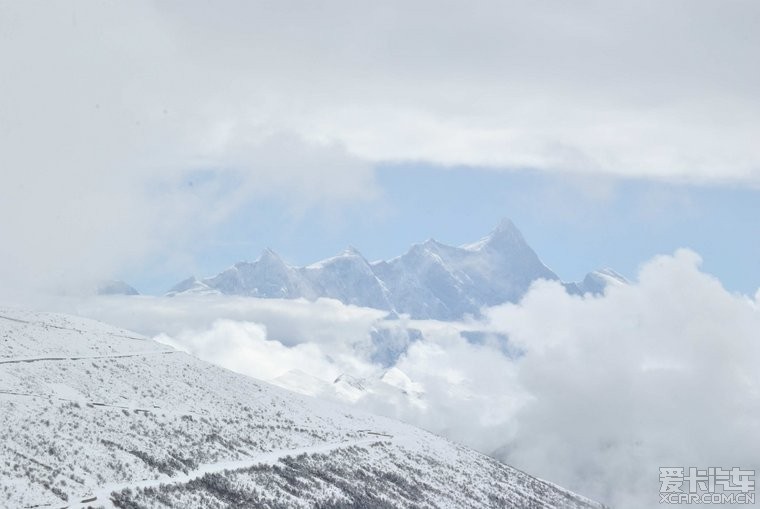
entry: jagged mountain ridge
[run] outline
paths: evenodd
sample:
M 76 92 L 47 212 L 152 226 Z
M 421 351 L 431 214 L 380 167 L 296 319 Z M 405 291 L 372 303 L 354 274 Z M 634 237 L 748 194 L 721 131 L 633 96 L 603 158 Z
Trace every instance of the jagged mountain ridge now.
M 0 486 L 0 507 L 84 508 L 89 507 L 193 508 L 264 507 L 277 508 L 406 507 L 558 508 L 603 507 L 597 503 L 512 468 L 493 459 L 406 424 L 292 393 L 223 369 L 130 332 L 76 317 L 0 309 L 0 428 L 2 435 Z
M 467 314 L 477 315 L 482 307 L 518 301 L 536 279 L 560 280 L 558 276 L 544 265 L 513 223 L 505 219 L 488 235 L 477 242 L 459 247 L 445 245 L 432 239 L 413 246 L 407 253 L 387 261 L 368 262 L 356 248 L 349 248 L 339 255 L 304 267 L 294 267 L 287 264 L 273 251 L 267 248 L 255 262 L 240 262 L 215 276 L 199 280 L 193 277 L 178 284 L 168 292 L 169 296 L 188 294 L 218 294 L 287 299 L 302 298 L 313 300 L 320 297 L 334 298 L 344 303 L 408 314 L 413 318 L 450 320 L 460 318 Z M 603 272 L 591 273 L 580 283 L 563 283 L 570 293 L 600 293 L 607 284 L 626 281 L 608 268 Z

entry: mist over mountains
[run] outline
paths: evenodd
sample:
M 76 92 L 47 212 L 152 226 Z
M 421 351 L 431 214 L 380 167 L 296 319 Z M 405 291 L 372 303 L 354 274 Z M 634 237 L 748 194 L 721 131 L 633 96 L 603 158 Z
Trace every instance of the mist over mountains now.
M 657 502 L 657 472 L 660 465 L 739 465 L 759 470 L 760 446 L 755 432 L 760 422 L 757 405 L 760 314 L 760 291 L 750 295 L 732 293 L 713 275 L 701 268 L 702 257 L 686 248 L 646 261 L 629 284 L 609 285 L 601 295 L 571 295 L 559 281 L 537 280 L 519 302 L 484 308 L 481 317 L 456 321 L 414 320 L 382 310 L 346 305 L 335 299 L 271 299 L 219 294 L 160 297 L 99 296 L 62 302 L 57 309 L 97 319 L 147 335 L 211 363 L 321 399 L 336 399 L 362 410 L 414 424 L 572 490 L 624 509 L 652 508 Z
M 533 282 L 540 279 L 560 281 L 559 276 L 542 263 L 535 251 L 529 246 L 516 226 L 509 219 L 503 219 L 491 233 L 476 242 L 457 247 L 444 244 L 432 239 L 414 245 L 404 254 L 393 259 L 369 262 L 357 249 L 350 247 L 338 255 L 303 267 L 290 266 L 272 249 L 266 249 L 255 262 L 242 261 L 214 276 L 200 279 L 192 277 L 177 284 L 168 292 L 168 296 L 216 294 L 288 299 L 304 298 L 311 301 L 321 297 L 336 299 L 346 304 L 385 310 L 419 319 L 455 320 L 467 315 L 477 315 L 482 308 L 509 302 L 517 302 L 528 290 Z M 610 268 L 590 273 L 580 282 L 562 283 L 570 294 L 601 293 L 607 285 L 625 283 L 625 279 Z

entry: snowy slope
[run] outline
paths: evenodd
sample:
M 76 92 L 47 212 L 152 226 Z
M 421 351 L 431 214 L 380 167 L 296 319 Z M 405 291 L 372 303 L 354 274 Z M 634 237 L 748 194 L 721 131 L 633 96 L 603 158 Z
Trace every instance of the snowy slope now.
M 179 507 L 184 508 L 273 507 L 601 507 L 595 503 L 443 439 L 404 424 L 291 393 L 214 366 L 150 340 L 99 323 L 72 317 L 0 309 L 0 425 L 3 446 L 0 450 L 0 507 Z M 390 373 L 387 383 L 404 383 Z
M 173 296 L 182 294 L 205 295 L 221 294 L 221 292 L 209 286 L 205 283 L 193 276 L 184 280 L 172 287 L 166 295 L 169 296 Z
M 315 293 L 321 297 L 335 298 L 347 304 L 351 304 L 379 309 L 392 309 L 389 292 L 384 283 L 378 278 L 370 264 L 355 248 L 350 247 L 338 256 L 316 263 L 301 269 L 302 274 L 310 282 Z
M 175 295 L 217 292 L 229 295 L 278 298 L 305 298 L 311 300 L 321 297 L 333 298 L 349 304 L 408 314 L 413 318 L 450 320 L 460 318 L 467 314 L 477 315 L 483 307 L 517 301 L 526 293 L 532 282 L 538 279 L 559 280 L 558 276 L 543 264 L 511 221 L 505 219 L 487 236 L 475 243 L 459 247 L 447 246 L 432 239 L 414 246 L 405 254 L 391 260 L 369 263 L 355 248 L 349 248 L 339 255 L 304 267 L 290 267 L 274 251 L 266 250 L 255 262 L 240 262 L 219 274 L 201 281 L 192 278 L 177 285 L 167 295 Z M 617 280 L 611 273 L 591 273 L 583 282 L 565 284 L 571 293 L 601 293 L 609 280 Z
M 350 403 L 356 403 L 359 399 L 370 396 L 378 398 L 393 408 L 401 404 L 417 406 L 424 409 L 427 404 L 424 399 L 424 392 L 421 387 L 395 366 L 376 377 L 358 378 L 344 373 L 339 376 L 331 383 L 326 382 L 321 379 L 299 370 L 291 370 L 272 380 L 273 384 L 298 393 L 329 400 Z
M 614 286 L 624 285 L 628 284 L 627 279 L 610 268 L 605 268 L 587 274 L 581 282 L 573 283 L 564 283 L 565 288 L 567 289 L 568 293 L 580 295 L 589 293 L 594 294 L 602 294 L 607 287 Z

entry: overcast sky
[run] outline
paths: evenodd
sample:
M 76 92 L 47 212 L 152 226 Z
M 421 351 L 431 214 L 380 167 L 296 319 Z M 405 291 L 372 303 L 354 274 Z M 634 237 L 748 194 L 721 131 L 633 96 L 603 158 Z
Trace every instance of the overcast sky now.
M 0 272 L 6 293 L 30 286 L 61 289 L 107 277 L 125 277 L 145 291 L 159 292 L 188 273 L 210 274 L 241 258 L 253 259 L 268 245 L 295 263 L 307 263 L 353 244 L 372 259 L 400 254 L 410 243 L 434 236 L 451 243 L 470 241 L 486 233 L 502 217 L 512 217 L 545 261 L 564 278 L 575 279 L 602 264 L 630 275 L 649 257 L 686 245 L 703 254 L 705 269 L 718 275 L 730 289 L 751 293 L 760 285 L 758 213 L 760 173 L 760 68 L 758 64 L 760 5 L 755 1 L 660 0 L 629 2 L 592 1 L 480 2 L 210 2 L 0 2 Z

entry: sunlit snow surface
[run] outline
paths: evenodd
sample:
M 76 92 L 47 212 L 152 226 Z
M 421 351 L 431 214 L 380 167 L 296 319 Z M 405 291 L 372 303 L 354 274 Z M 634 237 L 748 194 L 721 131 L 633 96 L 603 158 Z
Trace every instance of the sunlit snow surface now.
M 436 436 L 410 426 L 295 394 L 217 367 L 130 332 L 76 317 L 0 309 L 0 466 L 0 504 L 4 507 L 128 507 L 132 501 L 143 507 L 255 507 L 263 503 L 273 507 L 601 507 L 592 502 Z

